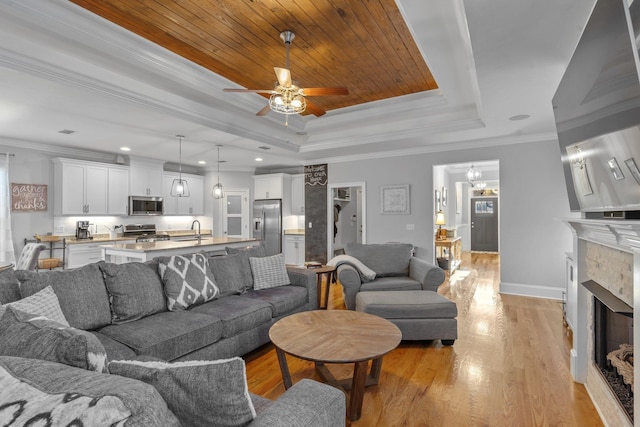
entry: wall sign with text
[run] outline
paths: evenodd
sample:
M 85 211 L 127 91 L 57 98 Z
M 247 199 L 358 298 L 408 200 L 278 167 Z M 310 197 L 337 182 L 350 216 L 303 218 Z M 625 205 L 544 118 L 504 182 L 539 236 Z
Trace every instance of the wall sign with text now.
M 47 195 L 48 186 L 45 184 L 29 184 L 11 183 L 11 210 L 15 212 L 43 212 L 48 210 L 48 193 Z

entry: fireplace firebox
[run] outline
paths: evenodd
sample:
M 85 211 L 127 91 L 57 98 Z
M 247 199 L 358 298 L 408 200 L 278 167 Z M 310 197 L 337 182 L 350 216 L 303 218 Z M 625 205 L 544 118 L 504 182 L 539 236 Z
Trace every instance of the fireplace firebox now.
M 589 281 L 582 284 L 591 291 L 594 296 L 593 330 L 594 344 L 594 361 L 602 375 L 628 416 L 632 423 L 634 418 L 633 343 L 633 309 L 594 281 Z

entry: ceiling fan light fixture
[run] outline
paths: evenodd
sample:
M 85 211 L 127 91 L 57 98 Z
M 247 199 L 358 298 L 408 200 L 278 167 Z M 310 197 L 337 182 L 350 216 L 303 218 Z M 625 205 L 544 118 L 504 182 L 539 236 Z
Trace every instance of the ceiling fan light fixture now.
M 270 97 L 269 104 L 271 110 L 283 114 L 299 114 L 305 111 L 306 107 L 306 99 L 299 93 L 300 89 L 296 86 L 293 85 L 289 87 L 278 86 Z

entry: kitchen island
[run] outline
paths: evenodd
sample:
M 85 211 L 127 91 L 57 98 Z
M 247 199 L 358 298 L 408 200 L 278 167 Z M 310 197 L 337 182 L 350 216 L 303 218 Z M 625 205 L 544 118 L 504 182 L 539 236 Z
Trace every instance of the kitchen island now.
M 181 255 L 201 252 L 205 252 L 208 254 L 225 253 L 225 247 L 231 247 L 235 248 L 258 245 L 261 240 L 224 237 L 203 237 L 200 239 L 195 238 L 187 240 L 172 240 L 149 242 L 127 243 L 117 243 L 101 245 L 102 251 L 102 259 L 108 262 L 120 263 L 137 261 L 142 262 L 147 261 L 159 256 L 164 256 Z

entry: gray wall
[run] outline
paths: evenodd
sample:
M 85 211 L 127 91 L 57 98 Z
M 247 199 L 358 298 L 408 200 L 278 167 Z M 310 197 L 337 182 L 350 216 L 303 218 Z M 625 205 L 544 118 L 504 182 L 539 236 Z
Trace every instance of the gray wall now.
M 498 159 L 500 163 L 500 209 L 501 291 L 536 296 L 560 298 L 564 288 L 565 252 L 571 251 L 571 234 L 568 227 L 557 219 L 574 216 L 569 209 L 557 141 L 553 141 L 508 145 L 486 148 L 335 163 L 330 164 L 329 178 L 331 183 L 362 181 L 367 182 L 367 243 L 397 241 L 413 243 L 417 248 L 417 255 L 428 260 L 433 260 L 433 165 Z M 411 215 L 380 215 L 380 185 L 411 184 Z M 415 231 L 406 231 L 406 224 L 415 224 Z

